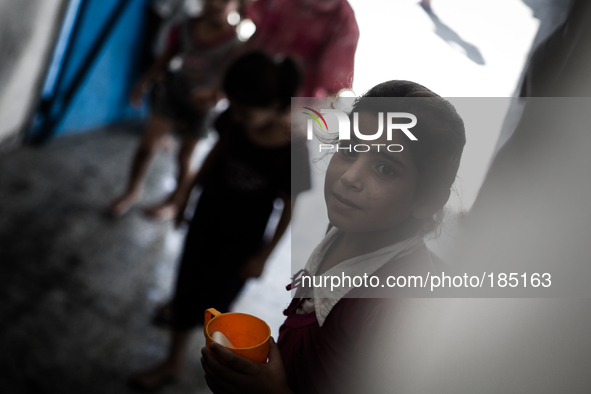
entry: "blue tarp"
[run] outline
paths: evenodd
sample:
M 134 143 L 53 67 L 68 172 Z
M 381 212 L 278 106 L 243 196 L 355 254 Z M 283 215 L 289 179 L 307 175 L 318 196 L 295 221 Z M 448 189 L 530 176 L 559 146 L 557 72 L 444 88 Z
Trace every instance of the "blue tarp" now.
M 47 112 L 57 121 L 50 133 L 52 137 L 84 131 L 124 120 L 142 117 L 144 113 L 132 109 L 128 103 L 128 92 L 138 77 L 138 63 L 141 54 L 144 25 L 145 9 L 148 0 L 70 0 L 70 21 L 66 16 L 48 76 L 42 98 L 51 109 Z M 83 66 L 98 38 L 116 9 L 123 3 L 125 7 L 108 31 L 108 35 L 88 68 L 83 71 L 83 77 L 65 111 L 58 117 L 60 110 L 63 106 L 64 94 L 71 88 L 76 75 L 82 70 Z M 48 116 L 40 120 L 47 123 Z

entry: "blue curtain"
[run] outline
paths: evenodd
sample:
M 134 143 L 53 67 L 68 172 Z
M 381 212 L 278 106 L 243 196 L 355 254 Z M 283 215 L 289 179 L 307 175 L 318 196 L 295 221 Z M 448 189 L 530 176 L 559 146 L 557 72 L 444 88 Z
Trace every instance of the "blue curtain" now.
M 138 78 L 138 63 L 141 55 L 145 13 L 148 0 L 70 0 L 70 8 L 67 12 L 44 87 L 41 104 L 32 129 L 32 137 L 40 138 L 42 142 L 52 137 L 86 131 L 116 122 L 142 117 L 145 114 L 130 107 L 127 99 L 129 91 Z

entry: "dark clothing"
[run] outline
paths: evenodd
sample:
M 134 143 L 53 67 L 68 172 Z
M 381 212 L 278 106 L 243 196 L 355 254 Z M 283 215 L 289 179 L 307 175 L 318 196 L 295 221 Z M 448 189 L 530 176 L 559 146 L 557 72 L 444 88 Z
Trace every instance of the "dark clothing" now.
M 212 164 L 186 238 L 173 304 L 173 327 L 177 329 L 188 329 L 202 323 L 204 309 L 213 308 L 225 313 L 245 283 L 239 275 L 245 263 L 259 251 L 263 243 L 263 236 L 276 199 L 281 195 L 294 196 L 310 187 L 307 147 L 304 140 L 298 139 L 276 148 L 261 147 L 252 143 L 238 124 L 234 123 L 228 109 L 216 120 L 215 125 L 220 137 L 216 160 Z M 291 154 L 298 158 L 293 161 L 304 167 L 299 172 L 308 174 L 290 186 Z
M 156 84 L 153 89 L 151 100 L 152 111 L 156 116 L 160 116 L 175 122 L 175 131 L 180 134 L 194 137 L 198 139 L 204 137 L 207 131 L 207 122 L 209 111 L 199 111 L 195 109 L 190 100 L 190 96 L 191 92 L 187 84 L 182 77 L 171 73 L 167 73 L 166 79 L 161 83 Z
M 364 378 L 364 373 L 370 365 L 368 361 L 380 348 L 380 341 L 389 339 L 378 334 L 389 331 L 384 329 L 398 300 L 385 298 L 361 298 L 370 295 L 371 289 L 357 288 L 337 302 L 320 328 L 315 312 L 300 314 L 296 313 L 300 299 L 295 297 L 284 313 L 288 316 L 280 329 L 278 343 L 290 387 L 296 394 L 361 393 L 372 392 Z M 432 258 L 429 251 L 425 247 L 388 263 L 374 273 L 384 284 L 389 275 L 400 275 L 400 270 L 404 271 L 411 266 L 415 273 L 432 269 Z

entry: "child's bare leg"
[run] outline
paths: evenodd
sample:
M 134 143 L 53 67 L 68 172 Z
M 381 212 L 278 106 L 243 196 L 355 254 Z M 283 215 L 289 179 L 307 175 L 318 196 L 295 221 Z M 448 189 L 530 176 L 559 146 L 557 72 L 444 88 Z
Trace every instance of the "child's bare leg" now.
M 170 131 L 172 123 L 165 118 L 157 117 L 152 117 L 148 124 L 139 146 L 135 153 L 126 190 L 123 194 L 112 202 L 110 206 L 110 212 L 115 216 L 121 216 L 135 204 L 141 195 L 143 183 L 149 165 L 160 144 L 160 140 Z
M 167 220 L 176 217 L 177 212 L 185 197 L 190 191 L 196 172 L 191 166 L 192 156 L 199 139 L 186 135 L 183 139 L 182 144 L 177 157 L 179 166 L 177 181 L 177 186 L 174 192 L 163 202 L 155 206 L 146 209 L 146 214 L 155 218 L 162 220 Z
M 187 330 L 179 331 L 173 330 L 171 334 L 169 346 L 169 352 L 165 360 L 154 367 L 144 371 L 141 371 L 132 376 L 132 384 L 148 390 L 157 388 L 166 383 L 176 380 L 181 374 L 184 364 L 188 347 L 193 330 Z

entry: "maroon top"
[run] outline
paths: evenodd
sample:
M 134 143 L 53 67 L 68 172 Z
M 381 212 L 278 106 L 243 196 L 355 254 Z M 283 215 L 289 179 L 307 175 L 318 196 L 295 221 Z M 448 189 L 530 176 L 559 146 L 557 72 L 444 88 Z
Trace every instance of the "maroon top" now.
M 327 317 L 321 328 L 318 323 L 315 312 L 297 315 L 296 310 L 300 302 L 300 298 L 294 298 L 284 313 L 288 316 L 280 329 L 278 343 L 287 375 L 290 388 L 296 393 L 364 393 L 363 364 L 361 360 L 366 359 L 364 355 L 371 349 L 376 349 L 376 336 L 396 302 L 396 298 L 343 298 L 336 304 Z M 374 273 L 383 284 L 389 275 L 409 274 L 408 267 L 412 267 L 412 274 L 429 271 L 434 272 L 433 258 L 425 246 L 410 254 L 388 263 Z M 348 293 L 348 297 L 367 296 L 367 289 L 357 288 Z

